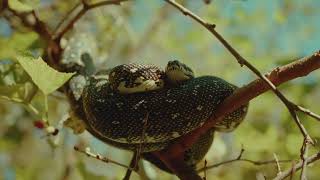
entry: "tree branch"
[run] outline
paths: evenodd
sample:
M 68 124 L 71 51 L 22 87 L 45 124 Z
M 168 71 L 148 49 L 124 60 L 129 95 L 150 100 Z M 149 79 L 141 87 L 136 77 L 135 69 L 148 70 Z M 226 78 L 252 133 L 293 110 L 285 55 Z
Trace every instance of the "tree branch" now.
M 86 12 L 90 10 L 101 6 L 110 5 L 121 5 L 121 2 L 127 1 L 129 0 L 105 0 L 107 1 L 103 1 L 92 4 L 88 4 L 84 1 L 82 1 L 82 8 L 70 21 L 66 26 L 66 27 L 61 30 L 60 32 L 53 36 L 56 41 L 60 41 L 64 34 L 68 32 L 74 25 Z M 73 10 L 72 10 L 66 15 L 68 16 L 72 14 Z M 78 3 L 77 5 L 71 9 L 76 9 L 79 5 Z M 58 26 L 60 26 L 60 24 L 63 24 L 63 22 L 60 22 Z M 67 17 L 63 19 L 67 19 Z M 56 28 L 58 31 L 58 27 Z
M 122 164 L 118 162 L 102 156 L 101 155 L 92 153 L 88 147 L 86 150 L 83 150 L 76 146 L 74 146 L 74 150 L 85 154 L 89 157 L 94 158 L 103 162 L 108 163 L 116 164 L 117 165 L 130 170 L 136 172 L 137 172 L 136 170 L 126 165 Z
M 193 168 L 189 166 L 184 162 L 184 158 L 183 153 L 178 154 L 180 155 L 175 156 L 174 160 L 172 159 L 164 153 L 160 152 L 153 152 L 154 155 L 162 161 L 163 161 L 166 166 L 176 175 L 181 179 L 186 180 L 202 180 L 202 179 Z
M 52 37 L 51 32 L 50 32 L 46 23 L 41 20 L 40 20 L 35 11 L 31 11 L 30 13 L 19 13 L 9 8 L 7 9 L 20 19 L 23 25 L 27 27 L 32 29 L 35 32 L 47 42 L 51 41 L 52 39 Z
M 300 109 L 296 107 L 298 106 L 292 102 L 285 97 L 268 78 L 260 73 L 260 71 L 239 54 L 217 31 L 215 31 L 215 25 L 207 22 L 192 12 L 175 1 L 173 0 L 164 0 L 176 8 L 180 11 L 186 16 L 188 16 L 200 24 L 204 27 L 216 37 L 223 45 L 236 59 L 241 66 L 245 65 L 247 67 L 262 80 L 266 83 L 264 84 L 267 85 L 277 96 L 285 105 L 286 106 L 295 122 L 304 138 L 303 144 L 301 148 L 301 152 L 300 156 L 302 160 L 306 153 L 307 155 L 308 145 L 310 144 L 314 144 L 314 142 L 301 122 L 296 112 L 297 110 L 301 110 Z M 301 175 L 301 179 L 305 179 L 304 174 L 304 167 Z M 313 117 L 315 116 L 311 116 L 313 114 L 308 113 L 307 115 Z M 304 112 L 306 111 L 301 111 Z
M 210 129 L 217 123 L 224 119 L 223 117 L 240 107 L 242 105 L 247 103 L 254 98 L 267 91 L 271 89 L 270 88 L 267 83 L 259 78 L 245 86 L 236 90 L 233 94 L 224 100 L 219 106 L 214 114 L 209 120 L 205 122 L 203 126 L 184 136 L 180 141 L 157 153 L 163 162 L 170 167 L 170 162 L 176 161 L 176 157 L 178 157 L 188 148 L 194 143 L 201 134 L 206 133 Z M 320 50 L 311 56 L 296 61 L 287 65 L 280 67 L 276 68 L 268 74 L 265 75 L 271 82 L 277 86 L 283 83 L 296 78 L 306 76 L 311 72 L 315 70 L 320 68 Z
M 235 158 L 230 160 L 225 161 L 211 165 L 198 169 L 197 172 L 203 172 L 203 171 L 219 167 L 220 166 L 228 164 L 235 162 L 247 162 L 258 166 L 271 164 L 286 163 L 291 162 L 291 160 L 276 160 L 278 159 L 273 160 L 269 160 L 259 161 L 243 158 L 242 159 L 242 155 L 243 151 L 241 151 L 239 156 Z
M 300 159 L 299 163 L 296 164 L 291 168 L 283 172 L 273 179 L 274 180 L 280 180 L 284 179 L 292 174 L 292 172 L 298 171 L 298 170 L 302 169 L 302 168 L 304 165 L 303 161 L 301 160 Z M 319 153 L 313 155 L 305 159 L 306 164 L 310 164 L 320 159 L 320 152 L 317 152 Z

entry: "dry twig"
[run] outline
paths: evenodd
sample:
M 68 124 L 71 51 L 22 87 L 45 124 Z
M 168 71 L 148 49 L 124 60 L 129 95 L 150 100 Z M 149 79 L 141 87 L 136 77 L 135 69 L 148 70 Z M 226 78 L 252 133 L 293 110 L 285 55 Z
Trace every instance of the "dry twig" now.
M 90 151 L 90 148 L 85 148 L 87 149 L 83 150 L 76 146 L 74 146 L 74 150 L 85 154 L 89 157 L 102 161 L 102 162 L 115 164 L 119 166 L 123 167 L 127 169 L 130 169 L 131 171 L 135 171 L 135 169 L 133 169 L 130 167 L 126 165 L 120 163 L 111 159 L 104 157 L 99 154 L 95 154 Z
M 235 162 L 246 162 L 250 163 L 254 165 L 260 166 L 261 165 L 265 165 L 277 163 L 287 163 L 292 161 L 290 160 L 273 160 L 257 161 L 244 158 L 242 158 L 242 156 L 245 150 L 242 148 L 239 154 L 236 158 L 229 160 L 214 164 L 206 167 L 201 168 L 196 172 L 203 172 L 203 171 L 219 167 L 220 166 L 228 164 Z
M 300 108 L 295 108 L 298 106 L 292 102 L 285 97 L 267 77 L 261 74 L 259 70 L 256 68 L 244 58 L 215 30 L 215 25 L 207 22 L 186 8 L 175 1 L 173 0 L 164 0 L 176 8 L 180 11 L 186 16 L 188 16 L 200 24 L 213 34 L 224 46 L 236 59 L 241 66 L 245 65 L 247 67 L 255 74 L 266 83 L 269 87 L 285 105 L 289 111 L 291 115 L 299 129 L 301 133 L 304 137 L 304 142 L 301 148 L 301 155 L 300 153 L 301 159 L 305 155 L 309 144 L 314 144 L 314 143 L 307 131 L 301 122 L 296 112 Z M 306 166 L 303 166 L 301 177 L 303 179 L 305 175 L 304 174 L 304 167 Z M 310 113 L 307 114 L 310 115 Z M 304 112 L 306 111 L 301 111 Z
M 312 144 L 313 142 L 297 116 L 296 111 L 300 111 L 320 121 L 320 116 L 312 112 L 289 101 L 275 86 L 297 77 L 303 76 L 320 67 L 320 53 L 318 52 L 308 59 L 300 60 L 301 62 L 293 63 L 291 69 L 286 69 L 286 67 L 278 68 L 268 75 L 263 75 L 252 65 L 237 52 L 219 33 L 215 31 L 215 25 L 207 22 L 179 4 L 172 0 L 164 0 L 175 7 L 185 15 L 190 17 L 199 23 L 212 33 L 230 52 L 237 60 L 241 66 L 245 65 L 261 79 L 259 79 L 240 89 L 224 101 L 218 109 L 217 112 L 203 127 L 196 130 L 181 140 L 180 144 L 173 145 L 165 152 L 170 152 L 166 160 L 164 153 L 158 152 L 157 151 L 158 157 L 164 157 L 165 163 L 169 163 L 167 167 L 170 167 L 170 158 L 175 157 L 186 149 L 203 133 L 214 125 L 217 121 L 221 120 L 223 116 L 239 107 L 260 94 L 270 89 L 272 90 L 287 107 L 292 116 L 304 137 L 304 141 L 301 150 L 301 167 L 302 169 L 301 178 L 304 178 L 306 164 L 311 163 L 308 158 L 306 158 L 309 144 Z M 39 19 L 34 11 L 26 15 L 21 14 L 9 9 L 12 13 L 18 17 L 26 27 L 30 27 L 42 37 L 48 43 L 49 59 L 55 59 L 49 64 L 54 65 L 54 63 L 59 61 L 59 58 L 61 54 L 61 48 L 58 43 L 65 33 L 67 33 L 80 18 L 88 11 L 97 7 L 108 5 L 120 5 L 120 3 L 129 0 L 107 0 L 92 4 L 87 4 L 86 1 L 82 1 L 82 8 L 70 21 L 66 26 L 53 37 L 46 24 Z M 103 161 L 112 162 L 110 160 L 102 158 L 98 155 L 95 156 L 91 154 L 89 156 L 94 157 Z M 36 22 L 31 22 L 27 19 L 27 15 L 32 15 Z M 57 29 L 59 29 L 64 22 L 65 19 L 59 23 Z M 187 170 L 183 166 L 183 164 L 180 164 L 182 168 L 179 168 L 175 170 Z M 52 50 L 56 53 L 54 56 L 50 56 Z M 71 16 L 73 9 L 66 15 Z M 179 165 L 180 162 L 175 162 L 174 165 Z M 4 0 L 3 3 L 6 4 L 8 0 Z M 294 172 L 295 168 L 294 167 L 290 173 Z M 6 8 L 8 6 L 2 6 Z
M 143 127 L 141 136 L 142 142 L 139 146 L 137 150 L 134 153 L 131 161 L 130 166 L 132 169 L 136 169 L 138 171 L 139 169 L 137 165 L 141 158 L 141 153 L 143 152 L 143 148 L 145 136 L 146 128 L 147 130 L 147 125 L 149 117 L 149 112 L 147 112 L 145 119 L 143 121 Z M 129 169 L 128 169 L 124 178 L 122 179 L 126 180 L 130 179 L 131 174 L 131 170 Z
M 68 32 L 79 19 L 88 11 L 95 8 L 107 5 L 121 5 L 121 2 L 127 1 L 129 0 L 105 0 L 107 1 L 96 2 L 98 3 L 89 4 L 85 1 L 82 1 L 82 8 L 70 21 L 61 31 L 54 35 L 54 39 L 57 41 L 60 41 L 64 34 Z M 73 10 L 72 10 L 66 15 L 69 16 L 70 16 L 74 10 L 77 9 L 78 3 L 76 6 L 72 8 Z M 65 19 L 68 19 L 68 17 L 65 17 L 62 22 L 58 23 L 61 24 L 63 24 Z M 59 27 L 56 27 L 57 31 L 58 31 Z M 61 26 L 60 24 L 59 26 Z
M 275 152 L 274 155 L 273 153 L 274 157 L 277 167 L 278 173 L 276 174 L 280 174 L 281 172 L 281 167 L 277 156 Z
M 292 172 L 295 172 L 299 170 L 304 166 L 304 163 L 301 159 L 298 164 L 293 165 L 293 167 L 283 172 L 272 180 L 282 180 L 289 176 L 292 176 Z M 317 152 L 319 153 L 313 155 L 305 159 L 306 164 L 309 164 L 314 162 L 320 159 L 320 152 Z

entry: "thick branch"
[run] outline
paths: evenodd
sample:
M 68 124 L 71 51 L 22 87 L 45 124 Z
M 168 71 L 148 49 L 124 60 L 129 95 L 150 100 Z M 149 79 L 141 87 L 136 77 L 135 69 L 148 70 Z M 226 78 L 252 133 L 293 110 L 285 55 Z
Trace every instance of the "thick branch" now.
M 242 105 L 247 103 L 254 98 L 267 91 L 271 89 L 266 83 L 266 82 L 260 79 L 258 79 L 245 86 L 235 91 L 234 94 L 225 99 L 220 105 L 217 109 L 214 115 L 201 127 L 188 134 L 177 143 L 172 145 L 165 150 L 159 152 L 168 158 L 174 160 L 176 155 L 177 157 L 188 148 L 196 141 L 199 136 L 207 131 L 212 128 L 218 122 L 222 120 L 224 116 L 240 107 Z M 311 56 L 306 58 L 301 59 L 287 65 L 280 67 L 276 68 L 268 74 L 266 76 L 272 83 L 278 86 L 279 85 L 290 80 L 307 75 L 311 72 L 319 68 L 320 68 L 320 50 Z
M 260 71 L 247 60 L 240 55 L 215 29 L 215 25 L 207 22 L 189 10 L 173 0 L 166 0 L 168 3 L 175 7 L 184 14 L 184 15 L 189 16 L 200 24 L 213 34 L 222 44 L 236 59 L 241 66 L 245 65 L 248 68 L 261 79 L 262 79 L 284 104 L 286 106 L 304 138 L 304 140 L 303 144 L 301 148 L 301 152 L 300 156 L 303 161 L 305 159 L 303 158 L 307 152 L 309 143 L 310 144 L 314 144 L 314 142 L 301 122 L 296 112 L 300 110 L 301 109 L 297 108 L 297 105 L 292 102 L 285 97 L 268 78 L 260 73 Z M 303 168 L 307 167 L 304 165 L 302 169 L 301 178 L 301 179 L 305 179 L 305 169 Z M 311 114 L 307 113 L 307 115 L 313 115 Z

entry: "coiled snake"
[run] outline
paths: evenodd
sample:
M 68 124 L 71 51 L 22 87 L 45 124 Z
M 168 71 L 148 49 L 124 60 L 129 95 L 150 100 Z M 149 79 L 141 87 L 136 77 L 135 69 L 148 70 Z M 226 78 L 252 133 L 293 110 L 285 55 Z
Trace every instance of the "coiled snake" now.
M 142 145 L 145 158 L 156 164 L 159 167 L 166 170 L 167 168 L 157 162 L 154 158 L 149 156 L 147 152 L 161 150 L 187 133 L 199 127 L 213 114 L 220 103 L 227 97 L 232 94 L 237 87 L 218 77 L 212 76 L 193 77 L 191 69 L 178 61 L 169 63 L 165 72 L 154 66 L 130 65 L 120 66 L 113 69 L 110 74 L 110 83 L 109 80 L 109 73 L 103 72 L 98 73 L 90 77 L 86 86 L 82 94 L 83 115 L 87 130 L 95 136 L 105 142 L 120 148 L 131 150 L 135 150 Z M 186 152 L 186 160 L 189 165 L 194 165 L 203 158 L 210 146 L 213 140 L 213 131 L 231 131 L 237 127 L 244 118 L 247 112 L 248 104 L 243 106 L 231 113 L 220 123 L 216 125 L 214 129 L 201 137 L 195 145 Z M 135 76 L 130 80 L 129 76 L 137 72 L 143 76 Z M 123 75 L 123 69 L 128 69 Z M 181 68 L 184 69 L 184 73 L 181 73 Z M 139 89 L 134 87 L 139 85 Z

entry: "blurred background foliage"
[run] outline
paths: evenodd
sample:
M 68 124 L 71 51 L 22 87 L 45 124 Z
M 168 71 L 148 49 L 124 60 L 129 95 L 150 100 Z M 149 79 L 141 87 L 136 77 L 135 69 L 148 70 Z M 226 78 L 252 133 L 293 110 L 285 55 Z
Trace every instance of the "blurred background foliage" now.
M 49 180 L 86 179 L 98 180 L 107 179 L 122 179 L 126 170 L 116 165 L 103 163 L 73 151 L 74 144 L 82 144 L 90 146 L 92 150 L 124 164 L 128 164 L 131 156 L 129 152 L 113 148 L 99 141 L 87 133 L 77 136 L 69 129 L 61 128 L 61 121 L 68 112 L 68 104 L 65 97 L 57 92 L 48 97 L 49 107 L 49 121 L 60 129 L 58 136 L 48 138 L 44 131 L 35 128 L 33 121 L 41 120 L 44 109 L 43 96 L 14 58 L 20 50 L 28 50 L 35 56 L 40 56 L 44 49 L 44 44 L 37 34 L 22 25 L 18 18 L 9 13 L 0 12 L 0 170 L 0 179 L 13 180 L 45 179 Z M 198 76 L 207 74 L 219 76 L 239 86 L 245 85 L 256 77 L 245 68 L 241 68 L 237 62 L 207 30 L 195 23 L 161 0 L 136 0 L 123 3 L 121 6 L 108 6 L 92 10 L 80 19 L 73 30 L 67 34 L 62 42 L 77 50 L 89 51 L 101 68 L 109 68 L 122 63 L 134 62 L 155 64 L 164 67 L 168 60 L 179 59 L 192 67 Z M 286 64 L 294 60 L 311 54 L 319 48 L 320 16 L 320 1 L 312 0 L 255 1 L 251 0 L 214 0 L 208 6 L 202 1 L 185 0 L 180 2 L 205 19 L 217 25 L 217 30 L 245 57 L 264 73 L 275 67 Z M 251 103 L 248 115 L 245 122 L 233 133 L 217 134 L 213 145 L 206 157 L 209 165 L 235 157 L 239 154 L 242 144 L 245 150 L 243 157 L 255 160 L 268 160 L 274 158 L 274 153 L 281 159 L 298 159 L 302 137 L 285 107 L 272 93 L 268 92 L 254 99 Z M 318 83 L 320 73 L 316 71 L 306 77 L 285 83 L 279 87 L 285 95 L 295 102 L 319 113 L 320 87 Z M 275 164 L 259 166 L 243 162 L 236 162 L 206 171 L 208 179 L 255 179 L 264 176 L 270 179 L 276 175 L 277 169 Z M 25 5 L 35 9 L 39 17 L 53 30 L 69 10 L 80 1 L 76 0 L 20 0 Z M 175 177 L 161 171 L 143 161 L 146 172 L 151 179 L 175 179 Z M 319 123 L 301 113 L 303 123 L 314 138 L 319 140 Z M 320 175 L 319 162 L 308 168 L 308 178 L 319 179 Z M 67 52 L 62 58 L 79 58 L 77 53 Z M 318 142 L 315 147 L 310 149 L 310 154 L 318 151 L 320 146 Z M 281 165 L 282 169 L 290 168 L 291 163 Z M 132 179 L 139 179 L 138 175 L 133 173 Z

